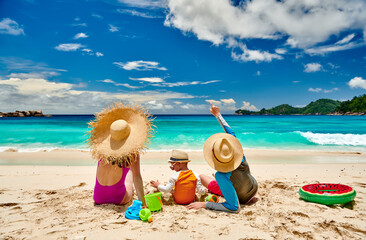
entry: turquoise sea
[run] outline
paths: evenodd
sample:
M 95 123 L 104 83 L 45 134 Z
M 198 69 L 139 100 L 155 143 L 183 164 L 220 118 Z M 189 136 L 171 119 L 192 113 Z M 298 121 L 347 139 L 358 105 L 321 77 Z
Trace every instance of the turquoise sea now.
M 226 115 L 225 119 L 235 132 L 244 148 L 249 149 L 309 150 L 366 152 L 366 116 L 242 116 Z M 57 149 L 86 149 L 85 141 L 87 138 L 88 122 L 95 117 L 91 115 L 55 115 L 51 117 L 37 118 L 0 118 L 0 151 L 4 151 L 10 148 L 16 149 L 20 152 L 24 152 Z M 222 128 L 212 115 L 155 115 L 154 125 L 156 125 L 155 137 L 151 140 L 150 151 L 170 150 L 174 148 L 189 150 L 201 150 L 206 139 L 211 135 L 218 132 L 222 132 Z

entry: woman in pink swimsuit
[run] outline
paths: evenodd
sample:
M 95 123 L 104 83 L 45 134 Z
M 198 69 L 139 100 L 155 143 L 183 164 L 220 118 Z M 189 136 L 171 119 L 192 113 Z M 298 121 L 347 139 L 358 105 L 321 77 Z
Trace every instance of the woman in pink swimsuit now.
M 140 153 L 147 149 L 147 145 L 152 135 L 152 125 L 151 120 L 145 109 L 139 106 L 128 106 L 121 103 L 116 103 L 97 114 L 95 120 L 89 123 L 91 130 L 89 131 L 90 137 L 88 141 L 92 154 L 95 159 L 99 159 L 96 175 L 96 182 L 94 190 L 94 200 L 96 204 L 114 204 L 121 205 L 126 204 L 132 200 L 133 194 L 133 187 L 135 187 L 139 200 L 146 206 L 144 195 L 143 182 L 140 171 Z
M 143 182 L 140 171 L 140 159 L 139 155 L 135 155 L 135 160 L 130 168 L 124 167 L 120 167 L 116 164 L 113 165 L 99 161 L 98 164 L 96 176 L 96 182 L 94 190 L 94 199 L 95 203 L 100 204 L 112 204 L 123 205 L 127 203 L 132 200 L 133 192 L 133 185 L 135 185 L 136 191 L 139 199 L 144 200 Z

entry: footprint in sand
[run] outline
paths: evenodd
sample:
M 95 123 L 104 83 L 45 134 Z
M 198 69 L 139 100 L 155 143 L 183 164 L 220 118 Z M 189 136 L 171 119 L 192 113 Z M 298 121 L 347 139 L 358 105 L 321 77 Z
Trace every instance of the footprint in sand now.
M 16 206 L 19 204 L 17 203 L 2 203 L 1 202 L 0 207 L 9 207 Z

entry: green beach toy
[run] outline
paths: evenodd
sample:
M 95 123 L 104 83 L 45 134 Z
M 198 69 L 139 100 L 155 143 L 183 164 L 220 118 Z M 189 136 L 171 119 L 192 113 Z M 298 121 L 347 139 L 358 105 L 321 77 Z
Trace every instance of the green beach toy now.
M 345 185 L 341 184 L 323 183 L 319 183 L 315 184 L 310 184 L 302 186 L 299 190 L 299 194 L 301 198 L 307 201 L 318 203 L 326 205 L 340 204 L 344 204 L 354 200 L 356 195 L 356 191 L 352 187 Z
M 159 192 L 150 194 L 144 196 L 146 201 L 147 206 L 150 211 L 160 211 L 162 207 L 163 204 L 161 198 L 161 192 Z
M 152 219 L 151 212 L 148 208 L 144 208 L 140 210 L 139 215 L 140 219 L 145 222 L 152 222 Z
M 218 196 L 214 195 L 210 194 L 212 195 L 208 195 L 206 198 L 206 201 L 209 202 L 213 202 L 218 203 L 219 201 L 219 200 Z

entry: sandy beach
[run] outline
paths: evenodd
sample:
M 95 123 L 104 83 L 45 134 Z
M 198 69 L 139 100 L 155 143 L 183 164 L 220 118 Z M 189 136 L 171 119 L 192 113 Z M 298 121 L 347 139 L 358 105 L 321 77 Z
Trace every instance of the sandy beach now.
M 150 223 L 127 219 L 123 216 L 127 206 L 101 205 L 94 205 L 93 194 L 96 167 L 88 152 L 57 150 L 59 151 L 29 153 L 11 152 L 0 152 L 1 165 L 0 170 L 0 239 L 7 239 L 220 239 L 366 239 L 366 166 L 364 153 L 350 153 L 291 151 L 247 150 L 246 155 L 253 175 L 259 182 L 258 201 L 250 206 L 242 205 L 239 214 L 216 212 L 204 209 L 197 210 L 189 210 L 182 206 L 174 204 L 171 193 L 163 194 L 163 208 L 161 212 L 153 213 L 154 222 Z M 330 183 L 342 183 L 353 187 L 357 193 L 355 200 L 345 205 L 328 206 L 302 201 L 297 192 L 302 185 L 319 182 Z M 166 162 L 170 152 L 150 152 L 142 156 L 142 175 L 144 180 L 145 194 L 153 192 L 153 188 L 147 183 L 153 179 L 159 179 L 163 184 L 167 182 L 172 173 Z M 198 173 L 211 174 L 215 172 L 204 162 L 201 152 L 190 152 L 191 159 L 190 168 Z M 198 199 L 205 198 L 197 194 Z

